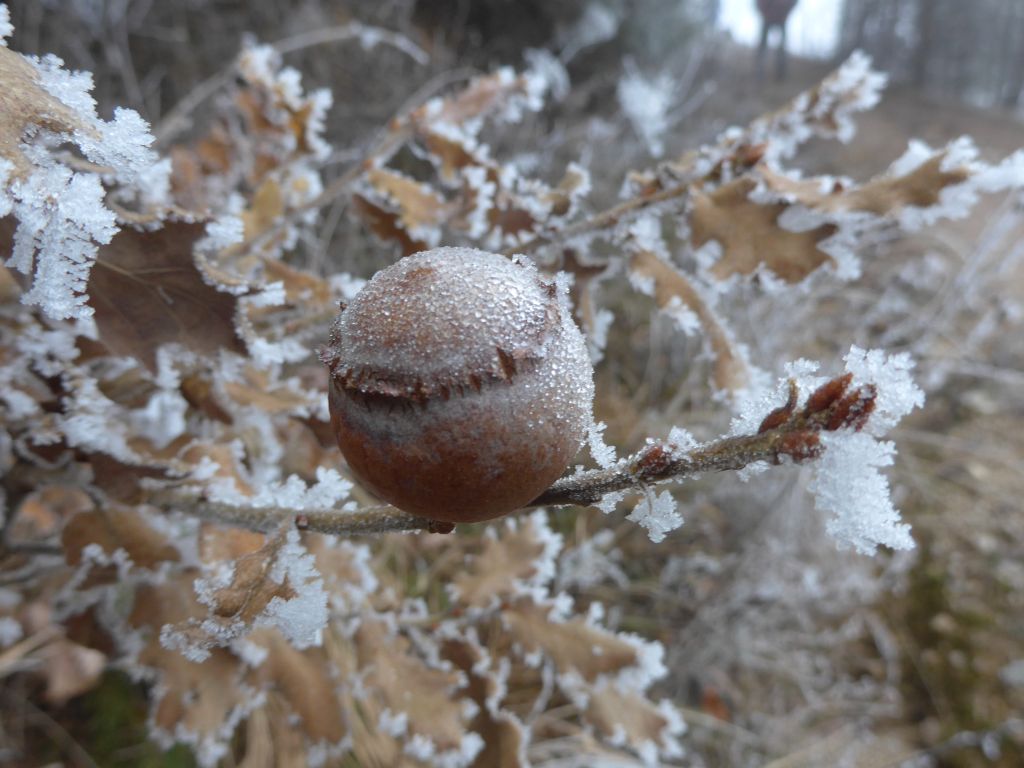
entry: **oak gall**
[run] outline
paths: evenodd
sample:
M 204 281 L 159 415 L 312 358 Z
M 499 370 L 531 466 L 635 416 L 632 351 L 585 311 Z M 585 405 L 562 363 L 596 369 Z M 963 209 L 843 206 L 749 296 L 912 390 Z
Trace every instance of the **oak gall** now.
M 532 264 L 469 248 L 438 248 L 406 257 L 375 275 L 337 318 L 321 358 L 330 370 L 329 401 L 333 431 L 352 472 L 372 492 L 402 510 L 440 522 L 473 522 L 501 516 L 530 502 L 563 473 L 581 445 L 592 419 L 593 377 L 585 342 L 571 317 L 565 285 L 544 280 Z

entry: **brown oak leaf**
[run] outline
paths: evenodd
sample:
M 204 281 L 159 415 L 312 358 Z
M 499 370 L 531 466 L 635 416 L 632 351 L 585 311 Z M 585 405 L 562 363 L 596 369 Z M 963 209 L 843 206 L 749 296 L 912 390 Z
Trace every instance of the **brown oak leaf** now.
M 64 134 L 88 130 L 73 111 L 40 86 L 38 73 L 28 60 L 5 47 L 0 46 L 0 156 L 12 163 L 15 177 L 25 176 L 31 169 L 32 165 L 21 148 L 26 130 L 41 128 Z
M 791 283 L 799 282 L 822 265 L 832 261 L 830 256 L 817 247 L 820 242 L 835 233 L 836 225 L 825 224 L 804 232 L 790 232 L 779 225 L 778 218 L 788 205 L 784 203 L 765 204 L 748 199 L 756 184 L 755 179 L 744 177 L 722 185 L 709 193 L 694 191 L 692 200 L 691 231 L 692 244 L 696 249 L 711 241 L 717 241 L 721 247 L 721 256 L 711 269 L 712 275 L 723 280 L 735 274 L 750 275 L 763 265 L 782 280 Z
M 124 227 L 109 244 L 100 248 L 96 264 L 90 275 L 87 290 L 101 339 L 113 353 L 134 357 L 155 371 L 157 348 L 164 343 L 176 342 L 201 355 L 213 355 L 222 348 L 244 354 L 245 348 L 237 328 L 238 297 L 216 287 L 202 263 L 193 255 L 193 246 L 204 234 L 204 224 L 168 220 L 161 229 L 149 232 Z
M 532 518 L 527 518 L 514 528 L 508 526 L 500 537 L 487 537 L 481 552 L 473 558 L 456 574 L 451 583 L 460 603 L 470 606 L 485 607 L 494 600 L 512 595 L 517 582 L 529 579 L 538 573 L 538 561 L 545 552 L 545 542 L 541 537 Z

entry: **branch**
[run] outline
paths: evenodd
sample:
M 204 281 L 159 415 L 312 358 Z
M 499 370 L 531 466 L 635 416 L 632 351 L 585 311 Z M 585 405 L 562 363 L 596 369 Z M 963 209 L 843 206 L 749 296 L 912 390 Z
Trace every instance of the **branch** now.
M 848 428 L 859 432 L 873 411 L 877 392 L 871 384 L 850 389 L 851 373 L 831 380 L 810 395 L 804 407 L 797 411 L 798 391 L 795 381 L 790 380 L 788 403 L 766 415 L 756 434 L 724 438 L 687 450 L 669 441 L 653 441 L 632 456 L 607 469 L 583 471 L 560 479 L 523 509 L 542 506 L 596 505 L 608 494 L 630 489 L 643 489 L 655 483 L 685 480 L 708 471 L 738 470 L 756 462 L 799 463 L 821 456 L 820 432 Z M 363 535 L 402 531 L 451 532 L 455 526 L 412 515 L 390 506 L 373 507 L 351 512 L 331 509 L 296 510 L 277 506 L 242 506 L 204 499 L 201 489 L 180 488 L 157 492 L 150 502 L 169 508 L 185 508 L 202 518 L 268 532 L 284 524 L 294 524 L 298 529 L 336 535 Z
M 610 468 L 585 471 L 561 478 L 528 506 L 560 506 L 571 505 L 588 506 L 597 504 L 608 494 L 669 480 L 682 481 L 704 472 L 713 471 L 738 470 L 759 461 L 778 463 L 783 435 L 778 430 L 764 434 L 720 439 L 687 452 L 680 452 L 676 446 L 663 441 L 650 443 L 640 451 Z
M 552 232 L 537 235 L 529 241 L 506 250 L 505 255 L 530 254 L 545 246 L 563 242 L 573 237 L 616 226 L 623 220 L 627 220 L 656 205 L 683 196 L 689 192 L 688 183 L 633 198 L 588 218 Z
M 210 521 L 243 527 L 260 532 L 270 532 L 289 522 L 299 529 L 334 535 L 354 536 L 406 531 L 433 530 L 438 526 L 434 522 L 402 511 L 388 505 L 364 508 L 356 511 L 347 511 L 332 509 L 312 509 L 298 510 L 277 506 L 247 506 L 209 500 L 204 497 L 201 489 L 183 487 L 155 492 L 149 502 L 166 509 L 175 509 Z
M 368 26 L 355 21 L 344 25 L 316 30 L 283 39 L 271 45 L 282 55 L 318 45 L 356 40 L 387 44 L 409 56 L 420 65 L 425 65 L 429 60 L 428 54 L 405 36 L 387 29 Z M 168 112 L 154 130 L 157 145 L 164 145 L 189 127 L 191 114 L 208 99 L 233 81 L 237 65 L 235 60 L 231 65 L 204 80 L 197 85 Z

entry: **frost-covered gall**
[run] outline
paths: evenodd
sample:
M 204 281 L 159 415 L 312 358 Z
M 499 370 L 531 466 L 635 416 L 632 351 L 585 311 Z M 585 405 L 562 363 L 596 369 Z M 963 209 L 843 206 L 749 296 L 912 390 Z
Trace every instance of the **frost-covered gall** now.
M 562 474 L 582 444 L 592 420 L 593 376 L 585 341 L 571 317 L 565 285 L 544 280 L 532 264 L 469 248 L 438 248 L 406 257 L 375 275 L 338 317 L 321 358 L 330 367 L 329 400 L 332 424 L 339 446 L 354 474 L 376 495 L 405 511 L 443 522 L 473 522 L 501 516 L 530 502 Z

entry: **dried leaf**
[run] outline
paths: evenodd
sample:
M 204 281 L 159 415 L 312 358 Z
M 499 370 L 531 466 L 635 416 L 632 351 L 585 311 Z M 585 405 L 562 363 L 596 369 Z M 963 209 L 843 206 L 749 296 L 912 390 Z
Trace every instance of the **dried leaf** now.
M 14 165 L 14 176 L 23 177 L 30 172 L 32 165 L 21 149 L 26 133 L 40 128 L 63 134 L 89 130 L 70 109 L 40 86 L 38 73 L 28 60 L 4 46 L 0 46 L 0 156 Z
M 255 553 L 266 545 L 268 539 L 265 534 L 212 523 L 203 523 L 198 541 L 200 561 L 211 564 L 230 561 Z
M 365 671 L 364 683 L 370 696 L 376 699 L 394 714 L 403 713 L 407 716 L 409 733 L 422 735 L 430 739 L 439 752 L 458 750 L 465 730 L 464 713 L 460 701 L 452 696 L 460 683 L 460 676 L 453 672 L 432 668 L 414 654 L 409 641 L 390 630 L 384 621 L 364 619 L 354 638 L 355 647 L 359 668 Z
M 95 317 L 101 340 L 116 354 L 133 356 L 153 371 L 156 366 L 156 350 L 162 343 L 178 343 L 201 355 L 215 355 L 221 348 L 244 354 L 245 349 L 236 327 L 238 298 L 213 286 L 207 272 L 193 254 L 193 245 L 204 233 L 204 224 L 169 221 L 160 230 L 145 232 L 123 228 L 109 244 L 100 248 L 96 265 L 91 272 L 88 284 L 89 303 L 95 310 Z
M 691 242 L 696 249 L 711 241 L 717 241 L 721 247 L 721 256 L 711 269 L 713 276 L 723 280 L 733 275 L 750 275 L 763 265 L 782 280 L 791 283 L 799 282 L 823 264 L 832 262 L 831 257 L 818 248 L 818 243 L 834 234 L 837 228 L 834 224 L 824 224 L 808 231 L 791 232 L 779 226 L 778 217 L 788 206 L 784 204 L 762 204 L 748 199 L 756 184 L 753 179 L 744 177 L 723 185 L 708 193 L 696 191 L 692 194 Z
M 49 702 L 59 705 L 74 697 L 91 689 L 106 666 L 106 658 L 104 654 L 94 649 L 85 647 L 66 639 L 58 639 L 44 647 L 39 655 L 44 661 L 43 671 L 46 679 L 45 697 Z
M 250 636 L 251 641 L 267 649 L 268 659 L 253 673 L 266 685 L 276 688 L 300 718 L 302 729 L 312 743 L 323 742 L 336 743 L 344 737 L 346 730 L 344 718 L 335 682 L 327 672 L 328 664 L 323 648 L 311 648 L 299 651 L 275 630 L 262 630 Z
M 400 225 L 409 232 L 414 233 L 421 228 L 438 226 L 446 220 L 450 213 L 450 209 L 443 197 L 429 186 L 403 174 L 383 168 L 373 167 L 365 174 L 369 183 L 379 195 L 398 208 Z
M 535 522 L 528 518 L 515 527 L 507 527 L 499 537 L 485 536 L 483 550 L 471 559 L 454 577 L 451 582 L 453 594 L 457 596 L 460 603 L 469 606 L 486 607 L 494 602 L 515 594 L 519 584 L 538 575 L 539 560 L 544 555 L 546 547 L 545 540 L 540 537 Z
M 425 242 L 413 238 L 405 228 L 401 225 L 399 213 L 388 209 L 364 196 L 359 194 L 354 194 L 352 200 L 354 209 L 358 212 L 372 232 L 384 241 L 396 241 L 400 244 L 403 254 L 407 255 L 425 250 L 427 246 Z
M 487 169 L 492 163 L 472 148 L 448 135 L 426 130 L 421 137 L 426 149 L 437 166 L 440 179 L 447 184 L 459 184 L 461 180 L 459 172 L 463 169 L 471 167 L 478 167 Z
M 148 523 L 141 512 L 131 507 L 110 503 L 103 508 L 77 514 L 66 525 L 62 534 L 62 542 L 67 562 L 71 565 L 78 565 L 82 559 L 83 550 L 90 545 L 97 545 L 109 556 L 119 549 L 124 549 L 135 566 L 152 570 L 164 562 L 176 562 L 181 558 L 178 550 L 167 540 L 166 536 Z
M 274 178 L 268 178 L 261 183 L 253 195 L 248 207 L 240 214 L 244 227 L 244 237 L 246 241 L 250 241 L 267 231 L 273 228 L 284 212 L 285 208 L 283 197 L 279 184 Z
M 308 394 L 291 389 L 288 385 L 272 386 L 267 372 L 250 365 L 241 372 L 244 381 L 232 380 L 223 383 L 224 393 L 239 405 L 254 407 L 269 414 L 296 413 L 306 413 L 315 406 Z
M 68 519 L 78 514 L 94 509 L 94 504 L 86 492 L 78 488 L 67 486 L 50 486 L 33 492 L 23 500 L 5 532 L 5 536 L 8 541 L 42 540 L 56 533 Z
M 222 619 L 232 622 L 239 621 L 248 626 L 252 626 L 275 597 L 287 601 L 296 597 L 295 587 L 285 578 L 279 583 L 268 577 L 284 542 L 282 535 L 270 538 L 260 550 L 242 555 L 233 562 L 231 581 L 225 586 L 211 590 L 208 601 L 213 620 Z
M 471 768 L 522 768 L 526 765 L 525 758 L 527 734 L 521 722 L 511 713 L 497 708 L 498 700 L 503 688 L 492 673 L 481 670 L 480 663 L 486 659 L 486 653 L 479 645 L 464 638 L 451 638 L 442 643 L 442 655 L 464 673 L 468 682 L 464 690 L 466 696 L 476 703 L 478 710 L 468 727 L 483 738 L 483 747 L 471 764 Z
M 592 682 L 602 675 L 610 675 L 637 664 L 637 652 L 634 647 L 613 633 L 588 623 L 584 618 L 578 616 L 562 621 L 553 620 L 551 607 L 523 600 L 502 611 L 501 617 L 511 638 L 528 654 L 539 652 L 551 660 L 560 673 L 574 672 L 588 682 Z
M 324 280 L 308 272 L 297 269 L 277 259 L 265 258 L 263 262 L 264 268 L 264 277 L 268 283 L 279 282 L 283 284 L 288 302 L 292 304 L 328 304 L 332 302 L 332 294 L 329 284 Z
M 152 722 L 159 732 L 177 739 L 188 737 L 201 743 L 220 744 L 224 739 L 225 724 L 232 722 L 232 713 L 251 700 L 251 690 L 241 687 L 239 663 L 229 651 L 215 648 L 202 664 L 188 660 L 178 651 L 165 648 L 160 642 L 161 629 L 165 624 L 182 622 L 202 611 L 192 590 L 192 581 L 199 575 L 195 570 L 183 569 L 162 584 L 143 584 L 136 588 L 133 607 L 128 621 L 131 626 L 142 631 L 141 645 L 135 662 L 155 675 L 159 684 L 152 689 Z
M 508 70 L 501 70 L 494 73 L 473 78 L 466 87 L 451 96 L 439 101 L 430 102 L 414 111 L 411 116 L 414 123 L 428 125 L 432 122 L 444 122 L 458 125 L 468 121 L 485 117 L 504 106 L 511 98 L 525 96 L 528 91 L 528 82 L 526 76 L 512 76 Z
M 674 752 L 679 747 L 667 739 L 671 723 L 665 713 L 646 698 L 635 693 L 621 691 L 610 685 L 589 690 L 587 707 L 583 714 L 585 720 L 594 725 L 600 735 L 616 744 L 624 743 L 635 750 L 641 752 L 649 750 L 651 744 L 661 751 Z
M 760 167 L 757 172 L 768 188 L 810 209 L 830 213 L 847 211 L 872 213 L 877 216 L 890 216 L 909 206 L 929 208 L 940 204 L 942 189 L 967 181 L 971 173 L 964 167 L 944 170 L 942 166 L 946 159 L 947 151 L 941 151 L 903 175 L 882 174 L 859 186 L 849 186 L 837 182 L 824 192 L 820 178 L 795 179 L 765 167 Z
M 196 442 L 182 451 L 181 460 L 187 464 L 196 465 L 205 460 L 211 461 L 217 465 L 214 475 L 215 478 L 228 479 L 232 481 L 239 492 L 244 495 L 251 496 L 256 492 L 245 478 L 245 474 L 239 464 L 239 459 L 231 445 L 224 443 L 202 443 Z

